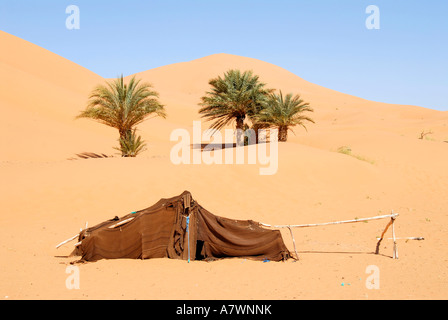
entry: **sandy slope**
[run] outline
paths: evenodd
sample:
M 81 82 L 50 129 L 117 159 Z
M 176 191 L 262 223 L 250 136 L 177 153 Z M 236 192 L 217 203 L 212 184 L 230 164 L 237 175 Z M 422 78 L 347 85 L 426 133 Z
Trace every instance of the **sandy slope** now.
M 279 67 L 253 59 L 224 54 L 220 54 L 142 72 L 136 76 L 153 83 L 168 111 L 168 119 L 151 119 L 138 128 L 149 144 L 148 150 L 136 159 L 109 158 L 105 159 L 67 160 L 77 153 L 86 151 L 111 154 L 117 140 L 114 130 L 86 120 L 72 120 L 83 107 L 89 91 L 105 79 L 50 52 L 7 34 L 0 32 L 0 43 L 11 49 L 0 53 L 1 82 L 0 103 L 1 110 L 0 199 L 2 206 L 0 218 L 0 299 L 275 299 L 330 298 L 353 299 L 447 299 L 448 253 L 445 248 L 447 231 L 448 149 L 448 113 L 411 106 L 392 105 L 373 102 L 330 90 L 308 82 Z M 64 258 L 72 250 L 72 244 L 56 250 L 54 245 L 74 234 L 88 221 L 90 225 L 149 206 L 161 198 L 175 195 L 188 189 L 203 206 L 218 215 L 241 219 L 251 219 L 273 224 L 294 224 L 324 222 L 373 216 L 394 211 L 400 213 L 396 229 L 398 236 L 423 236 L 425 241 L 399 241 L 399 260 L 391 259 L 392 247 L 390 242 L 383 242 L 379 256 L 374 254 L 376 239 L 388 221 L 384 221 L 294 230 L 301 261 L 296 262 L 268 263 L 231 259 L 210 263 L 175 261 L 167 259 L 102 261 L 79 266 L 81 290 L 68 290 L 65 285 L 70 258 Z M 302 94 L 314 106 L 316 125 L 308 125 L 308 132 L 298 128 L 289 142 L 280 144 L 278 173 L 271 176 L 261 176 L 258 169 L 263 165 L 172 165 L 169 155 L 174 142 L 169 141 L 169 134 L 176 128 L 191 129 L 193 120 L 200 120 L 197 113 L 199 98 L 208 89 L 207 80 L 231 68 L 251 69 L 271 87 Z M 368 265 L 377 265 L 380 271 L 380 290 L 370 290 L 365 285 Z M 349 146 L 358 158 L 334 152 L 341 146 Z M 417 139 L 421 131 L 430 129 L 435 133 L 427 139 Z M 292 250 L 291 236 L 283 231 L 286 244 Z
M 0 30 L 0 42 L 3 48 L 0 53 L 0 71 L 2 75 L 0 79 L 0 109 L 3 115 L 0 120 L 0 133 L 2 137 L 0 144 L 2 159 L 24 161 L 65 159 L 79 153 L 87 151 L 92 148 L 96 148 L 97 152 L 110 152 L 110 147 L 97 147 L 109 140 L 113 131 L 107 128 L 82 120 L 75 121 L 75 116 L 85 106 L 88 94 L 94 86 L 103 81 L 102 77 L 76 64 L 46 50 L 4 32 Z

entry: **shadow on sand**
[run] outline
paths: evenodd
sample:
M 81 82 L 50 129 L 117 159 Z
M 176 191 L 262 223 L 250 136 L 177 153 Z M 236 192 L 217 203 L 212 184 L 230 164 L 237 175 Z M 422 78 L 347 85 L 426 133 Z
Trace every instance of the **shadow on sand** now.
M 82 152 L 84 153 L 76 154 L 77 157 L 68 158 L 68 160 L 74 160 L 85 159 L 102 158 L 109 158 L 113 157 L 102 153 L 100 154 L 95 153 L 91 152 Z
M 238 144 L 234 143 L 202 143 L 200 144 L 192 144 L 190 145 L 192 149 L 196 150 L 200 149 L 202 152 L 206 151 L 221 150 L 231 148 L 236 148 Z M 251 144 L 254 145 L 263 144 L 267 144 L 270 142 L 268 141 L 264 142 L 259 142 L 255 144 Z M 208 147 L 208 150 L 205 150 L 206 147 Z

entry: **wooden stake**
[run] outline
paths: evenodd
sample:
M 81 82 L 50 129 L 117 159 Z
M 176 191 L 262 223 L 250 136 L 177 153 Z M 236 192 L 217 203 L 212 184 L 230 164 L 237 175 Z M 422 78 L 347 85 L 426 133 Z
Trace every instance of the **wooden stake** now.
M 393 246 L 393 257 L 394 259 L 398 259 L 398 251 L 396 239 L 395 234 L 395 227 L 394 229 L 395 218 L 392 218 L 392 227 L 393 241 L 394 245 Z
M 132 217 L 112 225 L 107 228 L 111 228 L 109 229 L 115 228 L 124 224 L 134 219 L 136 217 Z
M 288 227 L 289 230 L 291 235 L 294 247 L 294 250 L 296 255 L 296 259 L 299 260 L 299 258 L 296 247 L 295 240 L 292 230 L 292 228 L 290 227 Z
M 381 242 L 383 239 L 386 232 L 390 226 L 393 222 L 392 217 L 391 220 L 389 222 L 386 226 L 382 234 L 377 243 L 376 247 L 375 254 L 379 254 L 379 247 L 381 243 Z
M 72 241 L 78 237 L 79 237 L 79 232 L 78 234 L 62 242 L 56 246 L 56 249 L 69 242 Z
M 62 242 L 56 246 L 56 250 L 57 249 L 63 245 L 71 241 L 72 241 L 78 237 L 79 237 L 79 234 L 84 230 L 81 228 L 79 233 L 76 235 Z M 86 222 L 85 226 L 85 230 L 86 228 L 87 230 L 88 222 Z

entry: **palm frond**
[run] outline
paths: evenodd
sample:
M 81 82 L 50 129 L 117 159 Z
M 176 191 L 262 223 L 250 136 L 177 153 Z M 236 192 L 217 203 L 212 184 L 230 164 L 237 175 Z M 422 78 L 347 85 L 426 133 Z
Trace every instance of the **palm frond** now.
M 158 101 L 159 94 L 153 90 L 151 85 L 147 83 L 142 83 L 134 77 L 131 78 L 128 84 L 124 83 L 123 75 L 120 78 L 107 82 L 106 85 L 99 85 L 91 92 L 86 109 L 79 113 L 78 118 L 90 118 L 106 125 L 116 128 L 121 132 L 125 132 L 143 121 L 149 116 L 154 114 L 164 118 L 166 117 L 164 106 Z
M 257 125 L 261 127 L 276 127 L 280 129 L 284 129 L 293 131 L 292 128 L 297 125 L 301 126 L 307 130 L 305 123 L 306 122 L 316 123 L 313 119 L 306 115 L 307 112 L 314 112 L 313 108 L 298 95 L 294 95 L 290 93 L 284 96 L 281 90 L 279 94 L 271 93 L 263 109 L 259 113 L 254 116 L 254 120 Z
M 213 121 L 210 128 L 218 130 L 236 120 L 244 121 L 245 117 L 250 117 L 257 113 L 260 108 L 261 110 L 262 103 L 273 90 L 265 88 L 266 84 L 260 82 L 258 76 L 253 74 L 252 71 L 246 71 L 242 73 L 240 70 L 228 70 L 223 77 L 219 76 L 209 81 L 211 88 L 201 99 L 199 114 L 208 121 Z
M 120 147 L 114 149 L 121 151 L 122 155 L 122 157 L 135 157 L 140 153 L 145 150 L 146 144 L 142 139 L 141 136 L 137 136 L 136 133 L 136 129 L 135 129 L 131 131 L 128 131 L 125 137 L 120 137 L 119 141 Z

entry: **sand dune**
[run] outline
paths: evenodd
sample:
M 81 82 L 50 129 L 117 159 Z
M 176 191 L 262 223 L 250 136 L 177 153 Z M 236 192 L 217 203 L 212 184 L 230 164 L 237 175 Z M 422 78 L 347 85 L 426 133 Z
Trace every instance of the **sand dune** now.
M 3 77 L 0 81 L 1 137 L 0 169 L 2 180 L 0 195 L 2 206 L 0 229 L 0 299 L 325 299 L 446 299 L 448 292 L 446 284 L 448 255 L 446 251 L 448 188 L 448 113 L 419 107 L 378 103 L 331 90 L 309 82 L 280 67 L 254 59 L 226 54 L 218 54 L 188 62 L 179 63 L 141 72 L 137 76 L 153 84 L 167 110 L 168 119 L 152 119 L 139 126 L 139 131 L 148 143 L 148 150 L 135 159 L 114 157 L 73 161 L 67 159 L 83 152 L 112 154 L 117 139 L 115 130 L 89 120 L 73 120 L 77 113 L 84 108 L 90 89 L 106 80 L 84 68 L 30 43 L 1 32 L 0 43 L 10 49 L 0 52 L 0 66 Z M 125 260 L 104 261 L 80 265 L 81 289 L 69 291 L 64 284 L 67 278 L 66 267 L 75 259 L 63 257 L 71 252 L 73 243 L 56 250 L 56 244 L 74 234 L 88 221 L 90 225 L 149 206 L 161 198 L 176 195 L 188 189 L 204 207 L 218 215 L 239 219 L 251 219 L 271 224 L 295 224 L 324 222 L 365 217 L 398 211 L 397 236 L 422 236 L 424 241 L 399 241 L 399 260 L 392 260 L 392 242 L 383 242 L 380 255 L 373 255 L 377 237 L 386 225 L 387 220 L 349 225 L 294 230 L 301 261 L 297 262 L 261 263 L 239 259 L 230 259 L 211 263 L 178 261 L 159 259 L 143 261 Z M 207 81 L 231 68 L 254 71 L 270 87 L 301 94 L 314 107 L 316 124 L 308 126 L 308 131 L 297 128 L 287 142 L 279 145 L 277 174 L 269 176 L 259 175 L 260 162 L 254 165 L 173 165 L 168 154 L 175 143 L 169 140 L 170 133 L 177 128 L 192 129 L 193 120 L 200 120 L 197 112 L 199 99 L 208 88 Z M 368 290 L 365 285 L 368 265 L 377 265 L 381 271 L 381 286 L 379 290 Z M 281 230 L 288 248 L 293 249 L 289 233 Z M 340 146 L 350 147 L 351 155 L 336 152 Z M 422 130 L 433 130 L 426 139 L 417 139 Z
M 167 121 L 159 122 L 160 126 L 155 131 L 149 128 L 156 125 L 151 122 L 146 123 L 148 134 L 169 128 L 165 132 L 171 132 L 170 124 L 173 123 L 177 126 L 191 127 L 192 119 L 199 119 L 198 114 L 200 98 L 209 89 L 208 80 L 224 73 L 229 69 L 252 70 L 268 87 L 301 95 L 315 110 L 313 117 L 319 124 L 315 126 L 308 126 L 310 133 L 330 132 L 353 129 L 357 131 L 370 130 L 382 132 L 390 132 L 417 138 L 421 131 L 431 129 L 434 133 L 431 137 L 438 140 L 446 140 L 446 124 L 448 117 L 448 113 L 415 106 L 397 105 L 370 101 L 357 97 L 335 91 L 309 82 L 280 67 L 255 59 L 226 54 L 216 54 L 192 61 L 174 64 L 149 70 L 134 75 L 139 78 L 154 85 L 155 89 L 159 92 L 162 102 L 166 104 L 169 116 Z M 291 135 L 291 141 L 297 142 L 302 140 Z M 152 138 L 160 137 L 160 133 L 155 133 Z
M 108 129 L 83 120 L 74 121 L 75 117 L 80 110 L 84 108 L 89 93 L 95 85 L 104 81 L 102 77 L 74 63 L 35 45 L 1 31 L 0 36 L 0 42 L 5 49 L 0 52 L 0 66 L 2 77 L 0 81 L 0 106 L 3 116 L 0 121 L 2 160 L 25 160 L 23 161 L 65 159 L 77 153 L 87 151 L 91 148 L 110 152 L 110 147 L 102 147 L 111 136 Z

